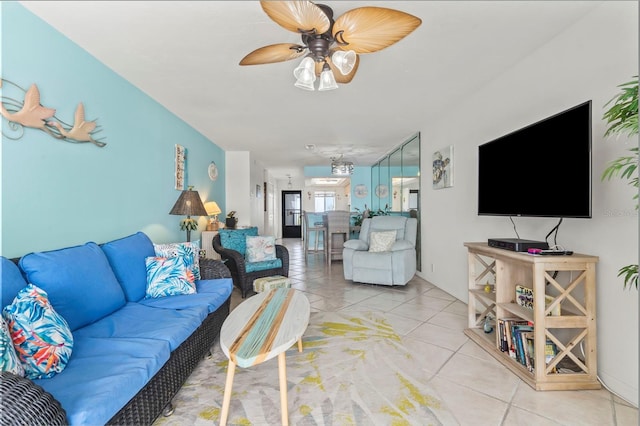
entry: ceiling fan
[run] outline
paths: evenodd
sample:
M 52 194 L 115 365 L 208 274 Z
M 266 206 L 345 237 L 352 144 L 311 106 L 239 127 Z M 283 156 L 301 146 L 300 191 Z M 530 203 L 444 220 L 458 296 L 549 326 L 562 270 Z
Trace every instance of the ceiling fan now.
M 261 0 L 260 4 L 267 15 L 278 24 L 287 30 L 301 34 L 302 44 L 282 43 L 268 45 L 255 50 L 247 55 L 240 61 L 239 65 L 259 65 L 286 61 L 306 56 L 294 72 L 297 87 L 309 90 L 315 90 L 313 84 L 318 76 L 320 77 L 319 90 L 329 90 L 338 88 L 337 83 L 350 83 L 356 73 L 359 65 L 359 55 L 376 52 L 390 46 L 404 38 L 413 31 L 422 23 L 421 19 L 407 13 L 392 9 L 377 7 L 361 7 L 349 10 L 334 21 L 333 11 L 329 6 L 308 1 L 269 1 Z

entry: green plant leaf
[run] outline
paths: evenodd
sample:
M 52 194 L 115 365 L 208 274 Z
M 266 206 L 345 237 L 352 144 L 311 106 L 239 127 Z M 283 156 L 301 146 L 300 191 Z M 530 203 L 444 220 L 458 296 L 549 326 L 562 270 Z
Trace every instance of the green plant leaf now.
M 632 286 L 635 286 L 636 290 L 638 289 L 638 264 L 631 264 L 620 268 L 618 273 L 618 277 L 624 277 L 624 288 L 628 288 L 626 287 L 628 286 L 630 290 Z
M 606 137 L 614 134 L 632 136 L 638 134 L 638 76 L 634 76 L 635 80 L 624 83 L 618 86 L 622 90 L 609 101 L 605 104 L 605 108 L 614 103 L 603 115 L 603 119 L 607 122 L 608 127 L 604 135 Z
M 603 114 L 603 118 L 607 123 L 608 127 L 604 135 L 605 137 L 613 135 L 626 135 L 630 137 L 638 134 L 638 74 L 633 80 L 619 85 L 621 91 L 603 106 L 610 108 Z M 639 184 L 638 170 L 639 148 L 635 147 L 629 150 L 633 155 L 621 157 L 610 162 L 603 172 L 600 180 L 609 180 L 615 176 L 625 180 L 632 186 L 637 188 Z M 624 288 L 635 286 L 638 290 L 638 264 L 630 264 L 619 269 L 618 276 L 624 279 Z M 638 192 L 633 197 L 636 202 L 636 210 L 638 210 Z

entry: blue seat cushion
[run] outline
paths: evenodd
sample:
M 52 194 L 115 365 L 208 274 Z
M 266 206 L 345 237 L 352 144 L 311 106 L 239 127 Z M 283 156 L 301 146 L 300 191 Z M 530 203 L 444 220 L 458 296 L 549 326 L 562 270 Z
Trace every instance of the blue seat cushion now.
M 92 324 L 75 331 L 73 337 L 89 337 L 106 338 L 110 337 L 125 338 L 144 338 L 162 340 L 169 342 L 171 352 L 175 349 L 185 340 L 200 326 L 202 321 L 201 308 L 193 307 L 180 310 L 164 309 L 146 306 L 136 302 L 128 302 L 125 306 L 108 316 Z
M 1 268 L 1 284 L 0 288 L 2 301 L 0 308 L 11 304 L 18 293 L 22 288 L 26 287 L 27 284 L 18 266 L 13 262 L 5 257 L 1 257 L 0 270 Z
M 220 278 L 222 279 L 204 280 L 197 280 L 196 283 L 197 294 L 194 294 L 170 296 L 161 298 L 143 299 L 139 303 L 143 305 L 157 308 L 174 309 L 180 310 L 184 309 L 197 308 L 202 321 L 211 313 L 216 311 L 231 295 L 233 289 L 232 278 Z
M 56 398 L 64 408 L 70 425 L 103 425 L 117 413 L 160 369 L 170 357 L 170 348 L 167 341 L 141 338 L 108 338 L 76 337 L 73 355 L 63 372 L 49 379 L 33 380 L 36 384 L 42 387 Z
M 244 258 L 246 250 L 246 236 L 258 236 L 258 227 L 247 227 L 249 228 L 233 229 L 223 229 L 219 230 L 221 245 L 225 248 L 234 250 L 240 253 Z
M 67 322 L 72 331 L 98 320 L 123 307 L 126 302 L 124 293 L 113 271 L 105 254 L 97 244 L 90 242 L 83 245 L 44 252 L 30 253 L 22 257 L 19 263 L 29 282 L 34 284 L 46 292 L 53 307 Z
M 101 246 L 118 280 L 122 287 L 127 300 L 133 302 L 141 300 L 145 296 L 147 279 L 145 260 L 146 258 L 155 256 L 154 245 L 147 235 L 141 232 L 103 244 Z
M 278 259 L 255 262 L 245 263 L 246 272 L 252 272 L 270 269 L 281 268 L 282 266 L 282 261 L 279 257 Z

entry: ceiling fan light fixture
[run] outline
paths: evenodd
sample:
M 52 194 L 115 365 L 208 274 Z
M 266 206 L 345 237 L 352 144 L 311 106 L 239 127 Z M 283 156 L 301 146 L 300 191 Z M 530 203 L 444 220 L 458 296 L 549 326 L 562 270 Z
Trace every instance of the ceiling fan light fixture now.
M 356 63 L 356 54 L 353 50 L 345 51 L 337 50 L 339 51 L 334 52 L 331 59 L 335 67 L 344 75 L 348 75 L 353 69 Z
M 240 61 L 240 65 L 254 65 L 281 62 L 306 56 L 302 63 L 294 71 L 296 81 L 295 86 L 308 90 L 314 90 L 313 83 L 320 73 L 321 81 L 319 90 L 332 90 L 338 87 L 336 83 L 344 84 L 351 82 L 359 66 L 359 54 L 377 52 L 390 46 L 403 39 L 423 23 L 420 18 L 398 10 L 381 7 L 367 6 L 351 9 L 335 19 L 332 8 L 323 4 L 317 4 L 312 1 L 274 1 L 260 0 L 261 8 L 273 21 L 285 29 L 301 36 L 301 44 L 280 43 L 264 46 L 248 54 Z M 319 68 L 321 64 L 328 66 L 329 59 L 335 64 L 329 67 L 332 77 Z
M 293 85 L 297 87 L 305 90 L 314 91 L 315 89 L 314 85 L 313 84 L 313 80 L 306 78 L 299 78 Z
M 315 82 L 315 64 L 314 60 L 310 57 L 305 57 L 300 63 L 293 71 L 294 77 L 299 80 L 301 76 L 305 77 L 310 73 Z
M 300 64 L 293 72 L 296 79 L 295 86 L 303 89 L 312 91 L 315 90 L 313 83 L 314 83 L 316 79 L 315 70 L 315 64 L 314 60 L 310 57 L 306 57 Z
M 334 76 L 328 64 L 325 62 L 323 69 L 320 76 L 320 81 L 318 90 L 321 91 L 334 90 L 339 88 L 337 84 Z

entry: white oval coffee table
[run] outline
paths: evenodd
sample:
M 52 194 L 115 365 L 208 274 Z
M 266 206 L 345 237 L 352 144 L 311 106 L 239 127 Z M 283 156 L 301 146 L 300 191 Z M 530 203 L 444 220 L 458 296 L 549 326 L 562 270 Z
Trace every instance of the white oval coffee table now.
M 262 363 L 278 355 L 278 361 L 282 424 L 288 426 L 286 370 L 285 351 L 297 342 L 299 351 L 302 351 L 302 336 L 308 325 L 310 314 L 309 302 L 302 292 L 289 288 L 279 288 L 266 292 L 260 293 L 244 301 L 231 312 L 223 324 L 220 334 L 220 344 L 224 353 L 229 359 L 227 375 L 220 421 L 220 425 L 226 425 L 231 397 L 233 379 L 236 365 L 245 368 Z

